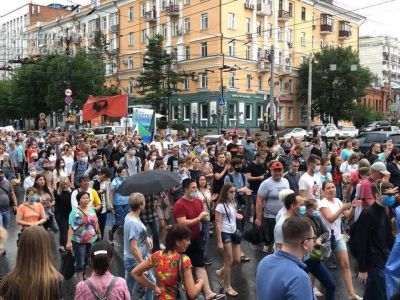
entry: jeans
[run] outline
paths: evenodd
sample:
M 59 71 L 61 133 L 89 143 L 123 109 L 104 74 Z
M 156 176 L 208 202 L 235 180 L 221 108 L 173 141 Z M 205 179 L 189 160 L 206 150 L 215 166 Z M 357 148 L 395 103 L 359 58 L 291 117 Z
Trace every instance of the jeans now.
M 90 252 L 92 244 L 88 243 L 78 243 L 74 241 L 72 241 L 73 251 L 75 258 L 75 270 L 78 274 L 78 272 L 82 272 L 84 271 L 87 264 L 88 264 Z
M 68 226 L 68 215 L 64 215 L 56 212 L 54 216 L 58 225 L 59 231 L 59 242 L 60 246 L 66 247 L 67 242 Z
M 107 213 L 98 213 L 97 216 L 99 224 L 100 234 L 101 232 L 101 237 L 103 240 L 104 236 L 104 232 L 106 224 L 107 218 Z
M 159 226 L 158 219 L 153 219 L 152 221 L 144 222 L 144 224 L 149 226 L 151 230 L 152 234 L 153 246 L 152 252 L 154 252 L 160 250 L 159 231 Z
M 115 223 L 111 230 L 114 234 L 118 228 L 123 225 L 125 217 L 130 211 L 129 205 L 127 204 L 125 205 L 116 205 L 114 206 L 115 216 Z
M 135 281 L 131 275 L 131 271 L 137 266 L 137 264 L 136 260 L 132 259 L 125 259 L 124 262 L 125 273 L 125 277 L 130 295 L 132 296 L 132 299 L 137 299 L 142 297 L 145 296 L 145 300 L 153 300 L 153 290 L 149 288 L 141 286 L 138 286 Z M 156 282 L 154 275 L 152 270 L 149 270 L 148 273 L 147 278 L 154 283 Z
M 332 275 L 325 265 L 320 261 L 314 260 L 308 259 L 310 260 L 304 261 L 307 266 L 307 270 L 319 280 L 326 290 L 325 296 L 326 296 L 325 300 L 331 300 L 335 299 L 335 292 L 336 286 L 335 281 Z
M 0 226 L 1 226 L 6 229 L 9 227 L 10 221 L 10 210 L 5 210 L 7 211 L 0 211 Z
M 336 198 L 340 199 L 341 200 L 343 199 L 342 186 L 341 184 L 337 185 L 336 186 Z
M 201 224 L 202 230 L 201 235 L 202 233 L 202 238 L 204 253 L 204 258 L 207 259 L 208 257 L 208 247 L 210 232 L 210 221 L 202 221 Z
M 381 268 L 373 267 L 369 269 L 368 270 L 368 276 L 365 288 L 365 292 L 363 298 L 365 300 L 385 300 L 386 298 L 386 288 L 385 283 L 384 268 Z

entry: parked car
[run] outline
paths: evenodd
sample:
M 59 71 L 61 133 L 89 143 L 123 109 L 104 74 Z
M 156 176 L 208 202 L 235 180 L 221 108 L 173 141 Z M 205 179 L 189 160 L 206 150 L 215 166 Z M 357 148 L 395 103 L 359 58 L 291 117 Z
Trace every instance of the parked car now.
M 395 147 L 400 147 L 400 133 L 396 133 L 391 131 L 373 131 L 371 132 L 363 132 L 358 135 L 357 138 L 360 144 L 360 152 L 361 150 L 364 154 L 365 153 L 369 150 L 370 150 L 372 144 L 375 143 L 380 143 L 381 145 L 385 143 L 389 139 L 391 139 Z
M 361 132 L 378 131 L 391 131 L 391 127 L 389 121 L 384 120 L 382 121 L 376 121 L 366 125 L 367 126 L 363 126 L 359 131 L 361 134 Z
M 331 123 L 329 123 L 325 126 L 326 128 L 326 134 L 328 139 L 338 139 L 340 136 L 340 131 L 335 124 Z M 312 130 L 310 131 L 308 131 L 307 136 L 309 140 L 312 140 L 313 136 L 313 134 Z M 316 125 L 316 126 L 318 130 L 318 136 L 321 137 L 321 135 L 320 131 L 323 126 L 324 125 Z
M 357 136 L 358 134 L 358 129 L 355 128 L 355 126 L 343 126 L 340 130 L 340 132 L 339 137 L 343 139 L 349 138 L 353 138 Z
M 292 138 L 290 137 L 297 138 L 301 138 L 299 139 L 303 140 L 307 139 L 307 131 L 301 128 L 294 128 L 283 136 L 284 139 L 286 140 Z
M 400 128 L 397 126 L 391 126 L 391 131 L 395 133 L 400 133 Z

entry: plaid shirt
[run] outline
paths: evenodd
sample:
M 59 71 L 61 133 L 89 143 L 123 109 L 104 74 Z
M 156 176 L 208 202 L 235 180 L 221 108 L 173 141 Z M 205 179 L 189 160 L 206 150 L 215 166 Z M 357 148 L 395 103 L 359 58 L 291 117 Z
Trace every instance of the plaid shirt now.
M 155 207 L 155 199 L 152 197 L 154 196 L 147 196 L 146 199 L 145 203 L 145 207 L 143 211 L 141 212 L 140 217 L 140 218 L 144 224 L 147 224 L 155 220 L 159 220 L 158 219 Z

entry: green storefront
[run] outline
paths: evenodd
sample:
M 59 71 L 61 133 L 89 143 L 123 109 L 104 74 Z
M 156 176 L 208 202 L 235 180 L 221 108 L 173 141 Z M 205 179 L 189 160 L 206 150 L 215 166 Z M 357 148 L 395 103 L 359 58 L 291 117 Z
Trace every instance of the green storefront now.
M 189 94 L 174 94 L 170 99 L 172 121 L 182 123 L 188 127 L 194 127 L 216 129 L 222 126 L 221 125 L 219 112 L 220 92 L 200 92 Z M 249 94 L 226 91 L 224 94 L 223 125 L 223 129 L 243 128 L 247 127 L 252 128 L 259 128 L 262 121 L 263 104 L 268 95 L 262 94 Z

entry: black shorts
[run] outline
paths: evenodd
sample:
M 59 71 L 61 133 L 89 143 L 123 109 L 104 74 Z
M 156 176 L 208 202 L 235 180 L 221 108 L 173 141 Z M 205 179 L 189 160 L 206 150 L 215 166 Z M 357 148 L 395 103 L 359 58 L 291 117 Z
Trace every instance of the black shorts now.
M 269 245 L 274 242 L 274 230 L 276 222 L 275 218 L 264 218 L 264 223 L 263 225 L 265 238 L 266 240 L 266 244 Z
M 193 266 L 194 267 L 205 267 L 205 258 L 204 251 L 201 240 L 192 240 L 191 243 L 187 249 L 185 253 L 190 259 Z

